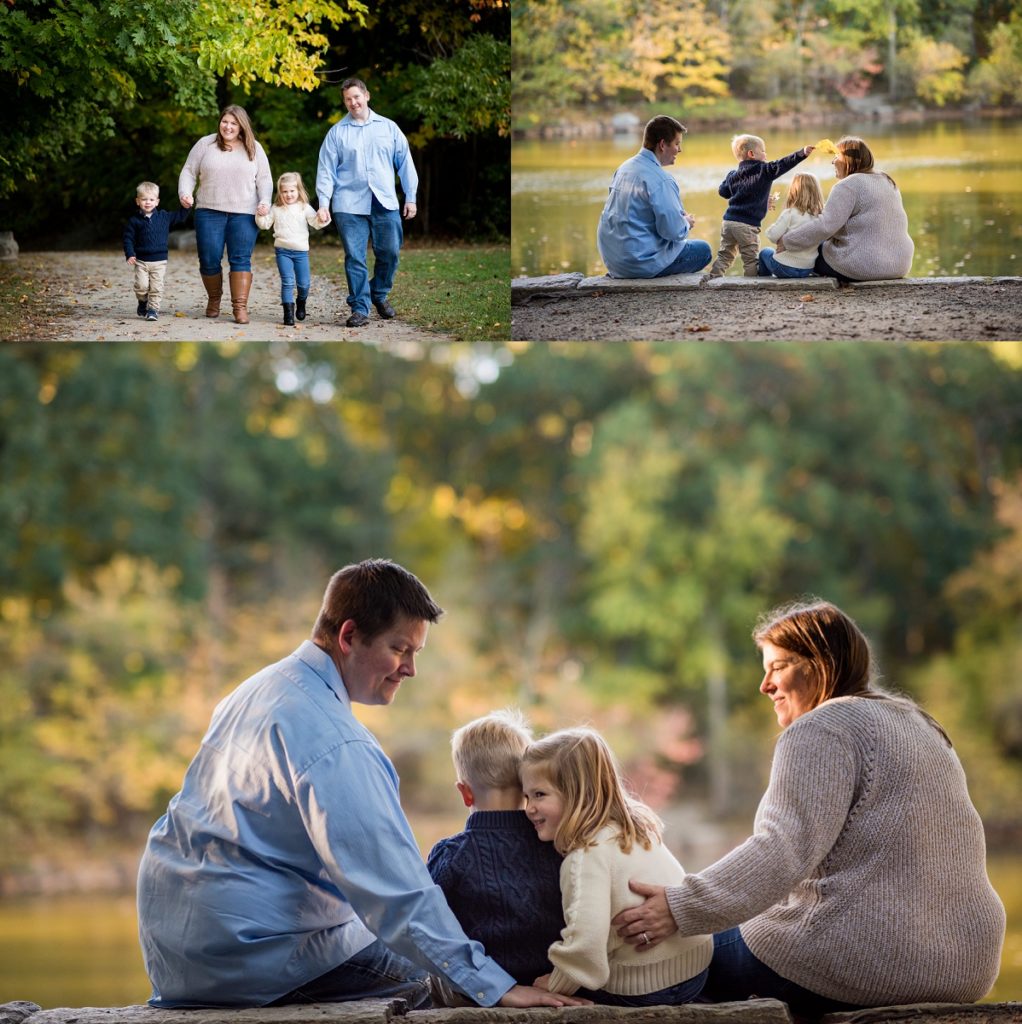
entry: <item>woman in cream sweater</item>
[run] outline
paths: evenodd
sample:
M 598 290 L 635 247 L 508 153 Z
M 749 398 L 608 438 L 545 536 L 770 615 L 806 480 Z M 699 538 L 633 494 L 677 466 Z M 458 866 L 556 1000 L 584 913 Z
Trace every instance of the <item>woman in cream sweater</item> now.
M 822 276 L 836 277 L 840 281 L 856 281 L 898 279 L 908 275 L 912 265 L 914 244 L 908 232 L 907 219 L 898 187 L 886 173 L 875 170 L 873 154 L 865 142 L 858 137 L 845 137 L 836 144 L 837 154 L 833 161 L 837 181 L 832 188 L 821 216 L 816 221 L 789 229 L 778 242 L 777 251 L 820 246 L 814 272 Z
M 258 234 L 254 215 L 268 213 L 272 187 L 270 167 L 264 151 L 256 140 L 246 111 L 238 105 L 229 105 L 222 111 L 217 133 L 203 137 L 193 146 L 179 175 L 179 198 L 183 208 L 195 207 L 195 225 L 201 277 L 208 297 L 206 317 L 219 317 L 223 287 L 222 258 L 226 247 L 230 271 L 229 278 L 234 318 L 237 323 L 249 323 L 247 308 L 252 279 L 251 257 Z M 192 196 L 198 181 L 197 198 Z
M 611 751 L 601 737 L 591 729 L 567 729 L 529 745 L 522 758 L 521 775 L 527 814 L 541 840 L 551 842 L 564 857 L 559 875 L 565 924 L 561 937 L 547 952 L 553 971 L 534 982 L 536 986 L 563 995 L 576 995 L 605 1005 L 640 1006 L 687 1003 L 701 992 L 712 952 L 710 935 L 672 936 L 650 954 L 621 940 L 610 925 L 616 912 L 641 902 L 629 889 L 629 878 L 670 879 L 677 884 L 686 877 L 683 868 L 661 842 L 659 821 L 650 809 L 626 795 Z
M 911 701 L 876 689 L 869 643 L 853 621 L 832 604 L 817 602 L 784 607 L 766 617 L 753 634 L 763 656 L 764 677 L 759 689 L 771 700 L 782 731 L 776 746 L 769 785 L 757 812 L 753 836 L 716 863 L 678 883 L 632 886 L 648 900 L 640 907 L 624 911 L 614 922 L 619 934 L 641 951 L 678 936 L 714 931 L 715 951 L 704 995 L 717 1002 L 752 996 L 784 999 L 796 1015 L 812 1016 L 863 1007 L 932 1002 L 974 1002 L 989 992 L 997 976 L 1005 930 L 1005 909 L 986 876 L 984 827 L 970 800 L 962 767 L 941 727 Z

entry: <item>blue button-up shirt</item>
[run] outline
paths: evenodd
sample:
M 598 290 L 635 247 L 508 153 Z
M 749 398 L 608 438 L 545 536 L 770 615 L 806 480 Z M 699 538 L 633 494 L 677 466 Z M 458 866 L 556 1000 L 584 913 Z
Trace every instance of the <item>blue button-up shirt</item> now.
M 418 178 L 406 138 L 394 122 L 370 110 L 368 120 L 360 123 L 348 113 L 328 131 L 320 150 L 316 182 L 316 190 L 320 208 L 328 205 L 336 212 L 368 215 L 371 211 L 373 195 L 386 210 L 400 209 L 395 184 L 395 170 L 400 180 L 406 203 L 416 204 Z
M 643 148 L 633 157 L 623 163 L 614 174 L 606 203 L 601 215 L 597 235 L 598 248 L 611 276 L 622 278 L 652 278 L 672 264 L 683 248 L 689 232 L 689 224 L 685 218 L 678 183 L 661 165 L 652 151 Z
M 396 771 L 372 734 L 353 717 L 349 698 L 332 658 L 309 640 L 290 656 L 251 677 L 220 703 L 181 789 L 150 833 L 138 875 L 138 909 L 141 946 L 153 989 L 152 1004 L 159 1007 L 264 1005 L 338 966 L 379 937 L 389 948 L 448 980 L 481 1005 L 494 1005 L 515 980 L 486 955 L 480 944 L 467 938 L 428 872 L 400 804 Z

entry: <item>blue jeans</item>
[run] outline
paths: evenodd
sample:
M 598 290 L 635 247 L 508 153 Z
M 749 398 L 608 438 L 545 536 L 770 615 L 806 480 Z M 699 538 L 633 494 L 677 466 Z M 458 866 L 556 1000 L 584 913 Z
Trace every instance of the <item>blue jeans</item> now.
M 310 291 L 311 281 L 308 251 L 291 250 L 277 247 L 275 251 L 276 261 L 281 280 L 281 303 L 294 303 L 294 290 L 297 279 L 298 297 L 303 299 L 307 297 Z
M 852 1011 L 862 1007 L 832 1000 L 804 988 L 782 977 L 757 959 L 751 952 L 736 928 L 714 935 L 714 952 L 701 1001 L 717 1002 L 742 1001 L 751 998 L 773 998 L 787 1003 L 794 1014 L 799 1016 L 816 1017 L 826 1013 Z
M 704 971 L 688 980 L 655 992 L 641 995 L 628 996 L 611 993 L 601 990 L 580 989 L 574 993 L 576 997 L 590 999 L 597 1004 L 627 1007 L 640 1007 L 662 1005 L 679 1005 L 694 1001 L 702 992 L 709 970 Z
M 688 239 L 673 263 L 655 276 L 660 277 L 672 275 L 696 273 L 704 268 L 710 263 L 712 256 L 712 251 L 710 246 L 707 242 L 696 239 Z
M 775 256 L 775 249 L 771 247 L 765 247 L 758 254 L 758 276 L 766 277 L 773 276 L 780 278 L 805 278 L 814 275 L 814 268 L 794 268 L 778 262 Z
M 410 1009 L 427 1009 L 431 1006 L 428 973 L 391 951 L 378 939 L 334 969 L 300 986 L 268 1005 L 275 1006 L 297 1003 L 340 1002 L 362 999 L 378 999 L 401 998 L 407 1001 Z
M 821 242 L 818 250 L 818 254 L 814 268 L 815 273 L 820 276 L 836 278 L 839 283 L 844 284 L 849 284 L 852 280 L 834 269 L 827 263 L 823 255 L 823 246 Z
M 259 231 L 254 215 L 230 213 L 207 209 L 196 209 L 194 219 L 201 275 L 220 275 L 223 255 L 226 246 L 230 270 L 234 272 L 251 272 L 251 256 Z
M 400 210 L 387 210 L 373 196 L 371 212 L 367 215 L 334 212 L 333 216 L 345 251 L 345 274 L 349 292 L 347 303 L 353 311 L 368 315 L 371 303 L 382 302 L 390 293 L 398 264 L 403 238 Z M 370 238 L 375 256 L 373 279 L 369 281 L 367 261 L 367 249 Z

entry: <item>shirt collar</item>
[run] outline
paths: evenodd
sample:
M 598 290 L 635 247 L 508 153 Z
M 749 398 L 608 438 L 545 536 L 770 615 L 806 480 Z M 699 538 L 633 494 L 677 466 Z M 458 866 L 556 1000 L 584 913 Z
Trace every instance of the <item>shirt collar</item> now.
M 305 640 L 294 653 L 301 660 L 311 668 L 337 695 L 343 704 L 350 707 L 350 699 L 342 678 L 333 660 L 329 654 L 311 640 Z
M 381 120 L 380 116 L 375 113 L 370 107 L 369 110 L 369 116 L 365 122 L 356 121 L 349 112 L 346 112 L 340 123 L 354 125 L 361 127 L 367 125 L 372 122 Z
M 659 169 L 666 171 L 666 169 L 662 167 L 654 152 L 644 147 L 642 147 L 637 155 L 641 158 L 650 162 Z

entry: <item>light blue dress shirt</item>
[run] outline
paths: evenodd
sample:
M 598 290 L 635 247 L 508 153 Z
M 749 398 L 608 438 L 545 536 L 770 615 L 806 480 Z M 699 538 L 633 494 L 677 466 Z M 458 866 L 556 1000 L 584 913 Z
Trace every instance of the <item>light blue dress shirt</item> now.
M 159 1007 L 264 1005 L 341 964 L 379 937 L 391 949 L 450 982 L 481 1005 L 493 1006 L 515 981 L 466 936 L 426 868 L 400 803 L 397 774 L 373 735 L 353 717 L 349 698 L 332 658 L 309 640 L 290 656 L 252 676 L 219 704 L 200 748 L 166 814 L 152 828 L 140 866 L 138 882 L 139 929 L 144 960 L 153 988 L 152 1004 Z
M 661 165 L 652 151 L 644 148 L 624 163 L 615 172 L 598 226 L 597 239 L 600 254 L 611 276 L 622 278 L 652 278 L 672 264 L 683 248 L 689 232 L 689 226 L 684 214 L 678 183 Z
M 416 204 L 418 178 L 406 138 L 396 123 L 371 111 L 366 122 L 357 121 L 348 113 L 328 131 L 320 150 L 316 182 L 319 209 L 326 205 L 336 212 L 367 215 L 371 212 L 373 195 L 388 210 L 400 209 L 395 184 L 395 170 L 400 180 L 406 203 Z

